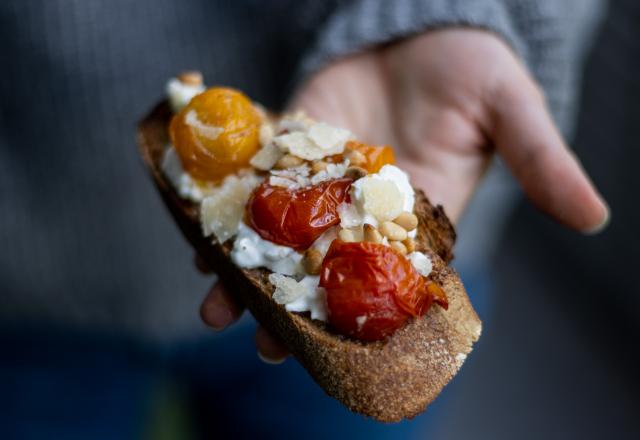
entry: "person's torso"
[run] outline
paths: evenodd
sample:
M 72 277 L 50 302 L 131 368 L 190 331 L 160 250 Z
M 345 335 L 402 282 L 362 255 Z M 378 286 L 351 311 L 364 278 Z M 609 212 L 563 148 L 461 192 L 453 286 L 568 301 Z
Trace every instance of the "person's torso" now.
M 162 206 L 139 159 L 135 142 L 135 122 L 163 96 L 166 79 L 185 69 L 201 69 L 207 83 L 234 86 L 269 106 L 282 106 L 300 58 L 334 2 L 188 1 L 167 0 L 109 1 L 14 0 L 0 3 L 0 65 L 0 214 L 0 284 L 2 292 L 0 324 L 70 325 L 156 335 L 179 334 L 201 327 L 196 311 L 209 282 L 196 276 L 191 264 L 193 254 Z

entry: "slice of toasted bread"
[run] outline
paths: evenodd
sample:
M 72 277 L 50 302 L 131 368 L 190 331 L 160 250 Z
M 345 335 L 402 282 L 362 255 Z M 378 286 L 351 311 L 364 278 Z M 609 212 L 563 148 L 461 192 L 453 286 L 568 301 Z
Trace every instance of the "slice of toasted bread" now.
M 481 332 L 481 324 L 456 273 L 445 264 L 452 258 L 451 248 L 455 239 L 455 231 L 440 206 L 434 208 L 421 190 L 416 192 L 416 213 L 420 220 L 417 238 L 417 249 L 428 254 L 432 260 L 434 279 L 443 287 L 448 297 L 450 307 L 447 311 L 433 305 L 425 316 L 411 321 L 385 341 L 364 343 L 346 338 L 333 332 L 323 323 L 299 314 L 289 312 L 272 300 L 273 287 L 268 280 L 269 271 L 264 269 L 245 270 L 235 266 L 229 258 L 231 247 L 228 243 L 221 245 L 202 235 L 197 205 L 179 197 L 161 171 L 162 157 L 168 141 L 167 127 L 172 114 L 167 103 L 160 103 L 139 125 L 138 140 L 142 156 L 164 201 L 185 236 L 201 256 L 217 271 L 227 288 L 237 295 L 260 323 L 281 339 L 287 347 L 323 389 L 353 411 L 387 423 L 418 415 L 434 399 L 458 371 Z

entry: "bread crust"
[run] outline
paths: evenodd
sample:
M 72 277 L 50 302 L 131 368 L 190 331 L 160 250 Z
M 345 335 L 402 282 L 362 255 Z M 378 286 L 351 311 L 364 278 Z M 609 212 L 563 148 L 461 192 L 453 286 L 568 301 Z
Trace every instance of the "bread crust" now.
M 216 269 L 226 287 L 237 295 L 260 323 L 280 338 L 291 352 L 325 391 L 353 411 L 383 422 L 394 422 L 414 417 L 425 409 L 459 370 L 481 332 L 481 324 L 456 273 L 446 263 L 451 260 L 455 233 L 441 206 L 433 207 L 422 191 L 416 190 L 416 214 L 420 219 L 416 240 L 417 250 L 427 253 L 432 260 L 434 278 L 446 292 L 449 302 L 448 311 L 434 305 L 423 318 L 412 320 L 385 341 L 364 343 L 347 338 L 333 332 L 323 322 L 313 321 L 306 316 L 288 311 L 271 299 L 273 287 L 268 280 L 269 271 L 265 269 L 240 269 L 228 258 L 232 246 L 215 244 L 201 233 L 198 206 L 179 197 L 161 171 L 162 156 L 168 139 L 167 127 L 172 114 L 166 102 L 162 102 L 139 124 L 138 142 L 143 159 L 165 203 L 185 236 L 203 259 Z

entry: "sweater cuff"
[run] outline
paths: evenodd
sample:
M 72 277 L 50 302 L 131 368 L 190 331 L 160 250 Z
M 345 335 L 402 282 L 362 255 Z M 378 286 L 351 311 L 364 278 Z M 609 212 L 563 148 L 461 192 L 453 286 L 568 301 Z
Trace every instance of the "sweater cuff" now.
M 497 0 L 357 0 L 343 5 L 329 18 L 326 24 L 320 31 L 314 47 L 303 60 L 299 77 L 303 78 L 318 70 L 331 61 L 341 57 L 354 54 L 375 46 L 428 30 L 450 26 L 468 26 L 492 31 L 502 37 L 523 60 L 527 60 L 526 48 L 515 30 L 507 10 L 502 2 Z

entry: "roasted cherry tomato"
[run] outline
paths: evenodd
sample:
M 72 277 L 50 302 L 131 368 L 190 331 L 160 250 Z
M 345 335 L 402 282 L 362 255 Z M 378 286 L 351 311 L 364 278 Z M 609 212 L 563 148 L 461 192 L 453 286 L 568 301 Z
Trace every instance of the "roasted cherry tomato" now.
M 275 243 L 299 249 L 306 249 L 327 229 L 340 221 L 337 211 L 337 206 L 348 200 L 348 192 L 352 179 L 343 178 L 325 181 L 317 185 L 296 190 L 270 185 L 267 181 L 254 190 L 247 206 L 247 211 L 250 224 L 258 233 L 261 237 Z
M 261 122 L 260 115 L 251 102 L 244 94 L 232 89 L 219 87 L 210 89 L 194 97 L 172 120 L 170 127 L 170 137 L 184 168 L 195 178 L 202 181 L 219 181 L 227 175 L 248 166 L 250 159 L 259 147 L 259 130 Z
M 438 304 L 446 310 L 448 309 L 448 299 L 443 289 L 437 284 L 433 281 L 428 278 L 424 281 L 426 282 L 426 287 L 429 292 L 433 298 L 433 301 Z
M 424 315 L 435 298 L 427 286 L 429 282 L 417 272 L 407 258 L 389 246 L 365 242 L 346 243 L 335 239 L 323 261 L 319 286 L 326 289 L 330 323 L 341 333 L 365 341 L 373 341 L 382 339 L 392 334 L 410 318 Z M 446 308 L 446 295 L 443 303 L 440 297 L 438 302 Z

